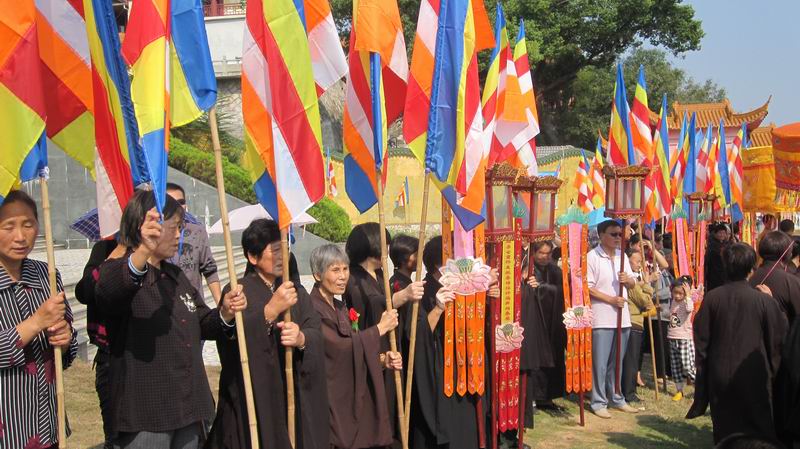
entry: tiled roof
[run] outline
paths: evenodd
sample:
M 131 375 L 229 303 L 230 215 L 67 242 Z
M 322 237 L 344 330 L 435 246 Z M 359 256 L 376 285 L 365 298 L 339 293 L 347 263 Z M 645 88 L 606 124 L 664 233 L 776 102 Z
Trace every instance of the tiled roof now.
M 715 103 L 704 103 L 684 104 L 673 102 L 672 111 L 667 118 L 668 128 L 673 129 L 680 129 L 683 116 L 691 117 L 693 113 L 697 113 L 697 127 L 717 126 L 722 118 L 724 119 L 726 127 L 735 127 L 740 126 L 744 123 L 748 123 L 748 130 L 753 130 L 759 126 L 768 113 L 768 107 L 771 100 L 771 96 L 762 106 L 747 112 L 740 113 L 733 110 L 728 99 Z M 658 114 L 650 111 L 651 125 L 655 126 L 658 121 Z
M 748 137 L 751 143 L 751 147 L 768 147 L 772 146 L 772 131 L 775 127 L 774 123 L 767 126 L 759 127 L 752 131 Z

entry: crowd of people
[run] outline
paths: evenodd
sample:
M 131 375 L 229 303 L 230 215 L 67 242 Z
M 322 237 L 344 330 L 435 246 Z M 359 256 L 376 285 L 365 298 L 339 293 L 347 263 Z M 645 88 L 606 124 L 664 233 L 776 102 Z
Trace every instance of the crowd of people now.
M 456 294 L 441 284 L 442 236 L 430 238 L 418 255 L 419 240 L 406 235 L 384 236 L 389 247 L 382 248 L 381 228 L 375 223 L 355 225 L 344 247 L 328 243 L 313 250 L 309 263 L 315 284 L 310 292 L 303 287 L 294 255 L 285 260 L 281 252 L 281 232 L 274 220 L 256 219 L 242 233 L 241 246 L 248 267 L 234 287 L 220 285 L 204 228 L 186 221 L 186 194 L 172 183 L 160 214 L 152 192 L 138 191 L 124 209 L 117 238 L 96 243 L 74 294 L 87 308 L 87 332 L 97 351 L 94 368 L 107 448 L 148 449 L 247 448 L 251 438 L 235 315 L 242 313 L 260 447 L 291 448 L 287 411 L 286 351 L 292 348 L 296 449 L 335 449 L 397 447 L 401 438 L 395 372 L 405 378 L 412 330 L 417 338 L 411 396 L 409 448 L 476 449 L 485 443 L 487 402 L 474 395 L 445 394 L 443 384 L 445 334 L 443 313 Z M 800 310 L 799 246 L 785 221 L 774 231 L 774 218 L 759 237 L 757 251 L 736 239 L 725 223 L 710 226 L 703 285 L 690 277 L 675 275 L 671 235 L 658 229 L 640 230 L 608 219 L 597 227 L 598 244 L 587 255 L 587 274 L 593 313 L 591 410 L 598 418 L 613 419 L 612 411 L 637 414 L 645 407 L 637 394 L 645 352 L 655 352 L 657 384 L 674 381 L 673 401 L 692 397 L 686 385 L 695 384 L 687 419 L 711 412 L 714 443 L 723 448 L 742 440 L 758 440 L 769 447 L 800 447 L 800 335 L 795 318 Z M 37 204 L 24 193 L 13 190 L 0 206 L 0 448 L 49 448 L 57 446 L 56 394 L 53 375 L 53 348 L 62 347 L 63 366 L 68 368 L 77 355 L 77 338 L 59 277 L 58 291 L 50 292 L 46 264 L 29 259 L 38 231 Z M 565 395 L 565 345 L 563 283 L 558 242 L 534 242 L 526 249 L 523 264 L 521 325 L 525 330 L 520 356 L 525 427 L 532 427 L 536 411 L 564 412 L 554 400 Z M 214 401 L 202 357 L 203 341 L 216 341 L 221 363 L 218 399 Z M 388 249 L 394 269 L 386 295 L 381 254 Z M 497 273 L 493 271 L 488 298 L 500 297 Z M 517 445 L 515 431 L 499 435 L 503 446 Z M 419 257 L 423 257 L 424 281 L 412 281 Z M 203 278 L 217 305 L 212 309 L 204 302 Z M 416 322 L 410 312 L 413 304 L 421 305 Z

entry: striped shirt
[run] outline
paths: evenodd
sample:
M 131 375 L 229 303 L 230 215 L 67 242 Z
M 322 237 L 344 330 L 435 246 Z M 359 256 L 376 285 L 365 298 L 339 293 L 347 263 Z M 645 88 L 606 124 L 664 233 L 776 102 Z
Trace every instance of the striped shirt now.
M 47 447 L 57 443 L 57 421 L 55 377 L 52 348 L 43 332 L 23 348 L 16 326 L 30 317 L 50 295 L 47 267 L 47 263 L 25 259 L 22 265 L 20 282 L 13 281 L 4 268 L 0 267 L 0 449 L 34 448 Z M 77 340 L 74 327 L 69 349 L 63 355 L 63 364 L 66 369 L 77 355 Z M 72 323 L 72 312 L 67 302 L 66 317 L 68 322 Z M 57 280 L 58 290 L 63 291 L 62 281 L 59 274 Z

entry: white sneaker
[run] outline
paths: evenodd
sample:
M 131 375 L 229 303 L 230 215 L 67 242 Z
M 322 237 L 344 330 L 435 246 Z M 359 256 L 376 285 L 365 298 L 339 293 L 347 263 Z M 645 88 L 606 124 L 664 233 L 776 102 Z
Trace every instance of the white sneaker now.
M 634 414 L 639 412 L 639 410 L 625 403 L 621 406 L 614 406 L 612 407 L 616 409 L 627 413 L 630 413 Z
M 608 412 L 607 408 L 600 408 L 602 409 L 592 410 L 592 413 L 601 418 L 606 419 L 610 419 L 612 415 Z

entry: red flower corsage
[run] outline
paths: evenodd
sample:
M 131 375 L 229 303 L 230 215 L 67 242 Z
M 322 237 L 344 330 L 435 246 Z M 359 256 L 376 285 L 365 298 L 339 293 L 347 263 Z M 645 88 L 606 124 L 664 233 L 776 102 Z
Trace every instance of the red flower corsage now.
M 349 318 L 351 322 L 351 326 L 354 331 L 358 331 L 359 329 L 358 318 L 359 320 L 360 315 L 355 309 L 351 307 L 349 310 Z

